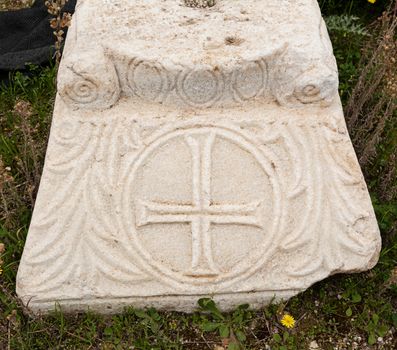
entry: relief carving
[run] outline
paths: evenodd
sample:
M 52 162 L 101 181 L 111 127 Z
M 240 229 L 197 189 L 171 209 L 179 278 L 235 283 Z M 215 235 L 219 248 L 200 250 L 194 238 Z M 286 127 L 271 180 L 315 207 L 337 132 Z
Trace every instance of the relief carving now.
M 124 199 L 123 216 L 124 230 L 130 234 L 138 253 L 141 257 L 145 266 L 150 267 L 149 271 L 167 284 L 180 288 L 185 284 L 197 285 L 231 283 L 246 278 L 264 265 L 275 247 L 271 247 L 272 238 L 277 234 L 279 227 L 281 205 L 280 190 L 276 175 L 270 161 L 236 129 L 204 125 L 195 127 L 186 124 L 180 126 L 180 130 L 176 129 L 153 136 L 147 148 L 143 152 L 130 166 L 129 175 L 122 191 Z M 256 189 L 258 194 L 251 200 L 237 198 L 232 201 L 222 202 L 216 200 L 212 193 L 215 189 L 219 194 L 219 188 L 215 188 L 213 166 L 214 162 L 220 162 L 213 153 L 219 141 L 232 144 L 257 163 L 258 176 L 269 182 L 267 205 L 259 194 L 262 190 Z M 140 169 L 155 165 L 151 163 L 152 154 L 180 142 L 190 155 L 191 177 L 190 181 L 191 197 L 189 201 L 173 201 L 163 196 L 153 201 L 150 196 L 158 194 L 142 192 L 138 189 L 146 187 L 142 183 L 143 176 Z M 142 227 L 156 232 L 169 224 L 177 224 L 184 223 L 184 234 L 191 238 L 191 248 L 190 265 L 180 269 L 176 267 L 170 268 L 166 262 L 156 260 L 140 240 L 138 234 L 131 228 L 135 226 L 138 232 Z M 261 244 L 251 255 L 257 257 L 253 266 L 246 260 L 236 262 L 223 270 L 214 262 L 213 243 L 218 239 L 213 229 L 214 225 L 218 227 L 240 227 L 241 234 L 254 234 L 261 238 Z M 247 187 L 251 181 L 246 179 Z M 131 211 L 135 206 L 133 218 Z M 138 186 L 136 179 L 141 179 Z M 184 255 L 189 252 L 178 252 Z M 177 174 L 178 162 L 175 166 Z M 247 231 L 244 227 L 252 227 Z
M 64 58 L 59 76 L 59 94 L 74 110 L 79 108 L 97 110 L 110 108 L 118 101 L 121 91 L 127 96 L 136 97 L 150 103 L 162 103 L 203 108 L 226 106 L 235 106 L 257 99 L 270 100 L 274 97 L 280 105 L 291 108 L 312 104 L 323 106 L 329 106 L 337 95 L 338 79 L 335 60 L 332 55 L 315 58 L 307 57 L 284 47 L 272 55 L 253 61 L 245 61 L 239 64 L 230 71 L 222 67 L 208 68 L 194 68 L 177 65 L 168 67 L 156 61 L 136 58 L 127 61 L 113 54 L 105 55 L 101 50 L 97 50 L 100 59 L 95 66 L 88 63 L 91 53 L 87 53 L 87 57 L 73 57 L 73 55 Z M 117 71 L 112 61 L 116 61 Z
M 375 233 L 371 231 L 372 214 L 360 206 L 361 199 L 365 202 L 366 193 L 363 189 L 359 168 L 353 169 L 340 156 L 346 149 L 344 138 L 320 121 L 310 126 L 280 121 L 275 124 L 259 121 L 255 128 L 243 127 L 239 124 L 223 123 L 182 122 L 162 127 L 143 137 L 139 124 L 116 119 L 103 123 L 79 122 L 76 126 L 69 122 L 62 122 L 55 128 L 52 149 L 59 148 L 56 152 L 65 152 L 62 161 L 49 155 L 43 180 L 50 175 L 63 179 L 62 191 L 54 192 L 50 207 L 37 201 L 42 210 L 36 216 L 30 230 L 40 238 L 44 233 L 48 236 L 45 245 L 27 242 L 29 266 L 44 267 L 29 287 L 38 294 L 59 295 L 60 286 L 68 281 L 73 285 L 79 279 L 85 279 L 88 293 L 96 295 L 98 285 L 105 293 L 109 285 L 117 285 L 121 292 L 156 281 L 175 290 L 200 292 L 210 285 L 222 289 L 245 283 L 256 275 L 267 274 L 270 283 L 283 283 L 285 278 L 294 278 L 296 288 L 305 288 L 308 282 L 329 274 L 361 266 L 380 248 Z M 190 170 L 188 189 L 192 192 L 189 200 L 170 200 L 167 195 L 159 195 L 156 190 L 144 190 L 152 187 L 152 180 L 141 172 L 151 166 L 163 176 L 155 160 L 159 152 L 169 149 L 170 157 L 181 149 L 173 151 L 173 146 L 185 149 Z M 219 158 L 219 146 L 242 151 L 238 158 L 247 157 L 248 164 L 257 164 L 257 174 L 246 179 L 248 187 L 253 187 L 253 198 L 240 195 L 227 200 L 219 200 L 220 176 L 227 176 L 228 172 L 216 173 L 216 165 L 224 160 Z M 172 232 L 174 225 L 182 225 L 178 237 L 188 242 L 189 250 L 170 251 L 174 255 L 186 255 L 186 264 L 179 268 L 165 258 L 158 258 L 142 239 L 149 234 L 155 243 L 165 231 Z M 244 243 L 250 247 L 249 253 L 239 256 L 239 250 L 234 248 L 226 254 L 230 260 L 219 265 L 221 250 L 225 248 L 219 237 L 219 228 L 225 228 L 225 233 L 240 232 L 244 235 Z M 283 265 L 283 252 L 300 263 Z M 175 162 L 175 177 L 181 176 Z M 251 235 L 255 235 L 259 240 L 250 242 Z M 234 188 L 225 189 L 226 193 L 234 193 Z M 335 148 L 342 147 L 343 152 L 335 152 Z M 268 181 L 269 187 L 259 188 Z M 75 292 L 69 288 L 69 297 Z M 143 183 L 146 178 L 150 187 Z M 353 203 L 352 197 L 359 199 Z M 272 275 L 277 270 L 277 278 Z
M 380 236 L 368 192 L 345 127 L 338 91 L 338 75 L 328 35 L 316 1 L 238 0 L 220 1 L 211 9 L 193 9 L 183 5 L 183 0 L 128 0 L 116 0 L 98 7 L 95 1 L 79 2 L 58 74 L 58 90 L 44 170 L 17 279 L 17 292 L 24 304 L 36 311 L 50 311 L 57 302 L 68 311 L 84 311 L 89 307 L 107 314 L 126 305 L 192 312 L 200 295 L 212 295 L 219 300 L 222 309 L 229 309 L 247 301 L 258 307 L 279 298 L 288 298 L 331 274 L 347 271 L 359 272 L 371 268 L 379 256 Z M 212 2 L 207 0 L 185 0 L 194 6 Z
M 120 89 L 118 77 L 114 66 L 110 59 L 105 56 L 102 48 L 96 49 L 86 49 L 77 55 L 72 54 L 63 58 L 59 71 L 58 78 L 58 92 L 67 104 L 73 109 L 84 109 L 101 110 L 110 108 L 118 101 L 120 93 Z M 93 64 L 92 57 L 95 56 L 95 64 Z
M 292 108 L 301 107 L 308 104 L 319 105 L 323 107 L 329 106 L 338 95 L 338 87 L 339 83 L 337 69 L 335 60 L 333 56 L 325 57 L 309 57 L 298 52 L 291 52 L 287 50 L 279 56 L 279 58 L 272 62 L 270 83 L 271 81 L 271 90 L 280 105 Z
M 191 153 L 192 179 L 192 201 L 188 203 L 168 203 L 166 198 L 158 202 L 137 199 L 136 206 L 136 224 L 138 228 L 143 226 L 170 223 L 188 223 L 191 227 L 190 231 L 192 242 L 191 267 L 185 271 L 181 271 L 182 275 L 195 278 L 208 279 L 221 278 L 224 273 L 219 270 L 213 259 L 212 236 L 211 225 L 227 225 L 252 226 L 264 231 L 264 208 L 262 199 L 244 203 L 214 203 L 211 193 L 211 179 L 213 175 L 211 163 L 214 162 L 212 152 L 216 138 L 225 137 L 239 144 L 240 140 L 231 133 L 217 128 L 203 128 L 188 129 L 183 133 L 176 132 L 165 136 L 164 141 L 171 137 L 182 137 Z M 270 164 L 260 163 L 267 171 L 271 171 Z M 162 145 L 157 141 L 153 147 Z M 126 194 L 130 192 L 127 186 Z M 272 235 L 271 231 L 265 234 Z M 148 265 L 152 263 L 147 261 Z

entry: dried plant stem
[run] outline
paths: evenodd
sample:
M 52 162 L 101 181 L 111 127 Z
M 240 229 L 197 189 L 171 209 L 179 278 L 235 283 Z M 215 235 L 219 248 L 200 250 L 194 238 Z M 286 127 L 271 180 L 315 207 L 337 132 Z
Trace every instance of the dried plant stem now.
M 397 19 L 394 14 L 397 9 L 397 1 L 394 1 L 389 11 L 385 12 L 372 27 L 374 34 L 363 51 L 360 66 L 364 67 L 354 88 L 345 110 L 347 124 L 361 165 L 367 178 L 375 175 L 380 198 L 387 200 L 392 200 L 397 197 L 397 183 L 396 179 L 397 173 L 396 169 L 397 145 L 390 144 L 389 140 L 394 137 L 389 132 L 389 126 L 395 127 L 397 114 Z M 378 169 L 374 171 L 372 164 L 380 155 L 382 159 L 382 164 L 377 164 Z M 380 145 L 388 148 L 382 150 L 382 155 L 378 154 Z M 381 171 L 383 176 L 378 176 Z
M 62 11 L 64 7 L 68 0 L 49 0 L 45 2 L 45 4 L 49 13 L 54 17 L 50 21 L 50 25 L 53 30 L 53 33 L 56 39 L 55 42 L 55 54 L 56 64 L 59 65 L 61 57 L 62 44 L 64 40 L 64 29 L 70 25 L 71 18 L 71 14 Z

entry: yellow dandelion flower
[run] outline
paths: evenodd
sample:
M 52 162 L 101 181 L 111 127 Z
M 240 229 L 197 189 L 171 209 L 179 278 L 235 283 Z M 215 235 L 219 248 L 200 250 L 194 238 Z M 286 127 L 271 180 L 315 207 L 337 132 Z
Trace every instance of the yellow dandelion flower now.
M 293 328 L 295 325 L 295 321 L 294 317 L 288 314 L 286 314 L 282 317 L 281 321 L 282 325 L 286 327 L 287 328 Z
M 3 272 L 3 270 L 0 266 L 0 276 Z
M 367 0 L 369 3 L 374 4 L 376 1 L 377 0 Z

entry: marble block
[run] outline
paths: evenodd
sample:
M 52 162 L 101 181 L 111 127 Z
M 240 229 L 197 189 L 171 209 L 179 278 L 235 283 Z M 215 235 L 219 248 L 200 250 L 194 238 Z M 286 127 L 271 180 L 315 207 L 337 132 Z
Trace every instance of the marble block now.
M 338 92 L 338 73 L 330 41 L 317 2 L 313 0 L 218 0 L 214 7 L 194 8 L 185 6 L 183 0 L 80 0 L 72 22 L 58 76 L 58 90 L 43 175 L 17 279 L 17 294 L 35 312 L 47 312 L 59 304 L 67 312 L 91 309 L 105 313 L 119 312 L 127 305 L 173 310 L 193 311 L 200 296 L 212 296 L 225 311 L 245 302 L 255 307 L 294 295 L 334 273 L 366 271 L 376 264 L 381 244 L 377 223 L 365 183 L 347 132 Z

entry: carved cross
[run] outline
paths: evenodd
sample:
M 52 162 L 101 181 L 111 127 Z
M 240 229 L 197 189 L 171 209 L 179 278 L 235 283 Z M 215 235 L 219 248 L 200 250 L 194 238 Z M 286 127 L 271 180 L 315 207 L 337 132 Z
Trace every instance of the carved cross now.
M 149 201 L 137 201 L 137 226 L 165 223 L 190 223 L 192 238 L 192 257 L 190 270 L 185 272 L 185 276 L 202 277 L 209 277 L 218 275 L 219 271 L 214 262 L 212 250 L 212 241 L 210 231 L 211 224 L 221 224 L 226 225 L 235 224 L 262 227 L 261 216 L 261 205 L 264 201 L 258 201 L 246 204 L 211 204 L 211 156 L 215 135 L 211 133 L 204 139 L 199 140 L 190 135 L 185 136 L 185 140 L 191 151 L 192 159 L 192 183 L 193 195 L 192 204 L 167 204 Z

